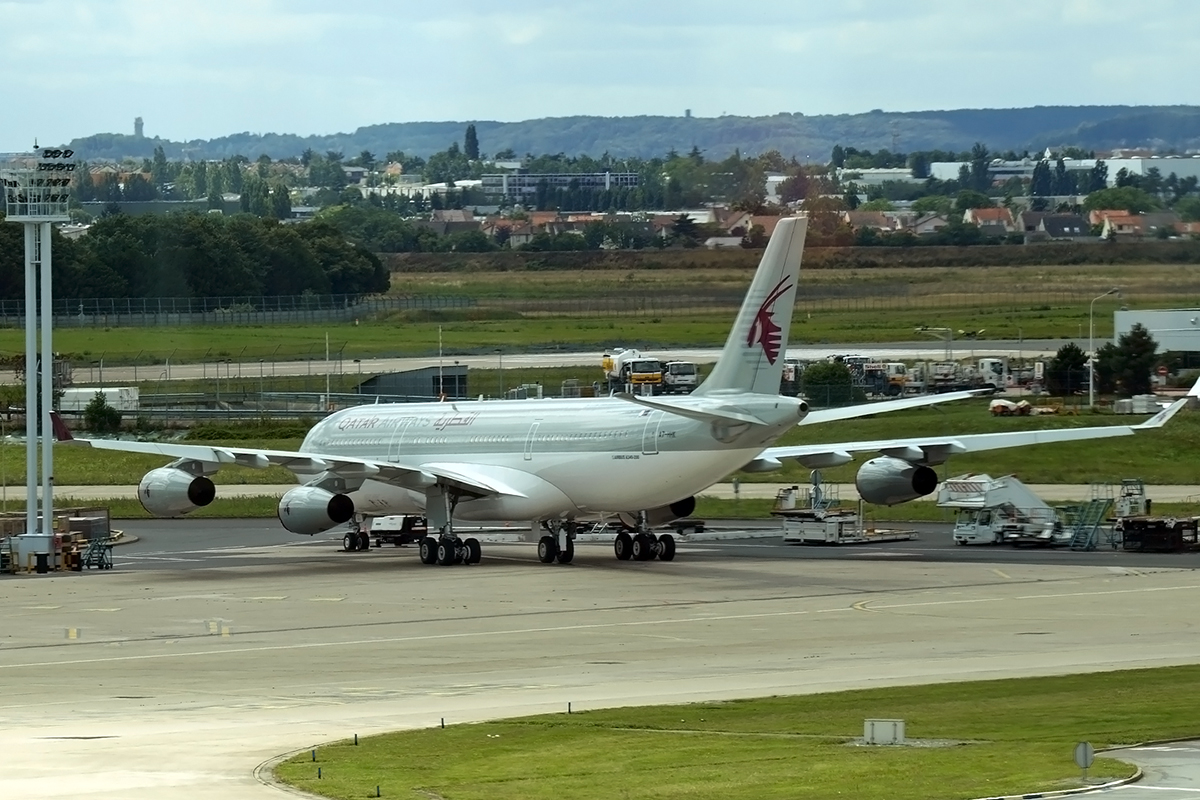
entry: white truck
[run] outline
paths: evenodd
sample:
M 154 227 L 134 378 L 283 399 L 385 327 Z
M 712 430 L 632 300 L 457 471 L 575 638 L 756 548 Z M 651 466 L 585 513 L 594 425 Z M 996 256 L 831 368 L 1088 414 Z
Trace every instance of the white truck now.
M 994 478 L 985 474 L 968 474 L 945 480 L 938 492 L 938 507 L 958 509 L 953 534 L 955 544 L 1035 544 L 1054 546 L 1066 543 L 1057 510 L 1047 504 L 1013 475 Z
M 684 394 L 691 393 L 698 385 L 698 372 L 695 362 L 672 361 L 663 365 L 662 382 L 662 392 L 667 393 L 675 393 Z

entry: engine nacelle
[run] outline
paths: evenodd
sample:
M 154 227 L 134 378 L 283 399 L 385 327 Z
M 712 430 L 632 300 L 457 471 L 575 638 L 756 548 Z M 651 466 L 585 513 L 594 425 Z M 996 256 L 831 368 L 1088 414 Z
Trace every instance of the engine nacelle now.
M 937 488 L 938 480 L 935 470 L 927 466 L 913 464 L 903 460 L 885 456 L 866 461 L 856 475 L 855 484 L 859 494 L 866 502 L 888 506 L 904 503 L 932 493 Z
M 675 520 L 691 515 L 695 510 L 696 502 L 694 497 L 688 497 L 669 505 L 646 510 L 646 522 L 651 527 L 667 524 Z M 636 528 L 638 523 L 638 512 L 621 512 L 618 517 L 624 525 L 630 528 Z
M 278 516 L 281 523 L 287 530 L 299 534 L 311 535 L 322 532 L 349 521 L 354 513 L 354 502 L 348 495 L 334 493 L 322 488 L 311 486 L 302 486 L 290 490 L 281 497 L 278 508 Z
M 187 513 L 211 503 L 215 496 L 215 488 L 213 482 L 206 476 L 192 474 L 184 470 L 172 467 L 163 467 L 152 470 L 145 475 L 138 486 L 138 499 L 146 510 L 155 516 L 164 517 L 176 516 Z

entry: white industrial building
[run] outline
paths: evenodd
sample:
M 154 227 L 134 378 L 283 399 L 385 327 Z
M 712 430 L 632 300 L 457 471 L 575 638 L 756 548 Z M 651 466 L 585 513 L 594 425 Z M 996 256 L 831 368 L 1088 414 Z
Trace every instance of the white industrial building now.
M 1122 335 L 1129 333 L 1135 324 L 1141 324 L 1150 334 L 1157 344 L 1159 352 L 1171 351 L 1200 353 L 1200 308 L 1183 309 L 1119 310 L 1114 313 L 1114 341 Z

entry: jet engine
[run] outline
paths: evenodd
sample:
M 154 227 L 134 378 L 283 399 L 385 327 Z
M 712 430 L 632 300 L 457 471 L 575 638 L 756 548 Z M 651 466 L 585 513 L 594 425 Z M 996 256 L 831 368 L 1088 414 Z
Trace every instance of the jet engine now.
M 337 494 L 316 486 L 302 486 L 290 490 L 281 497 L 278 508 L 278 516 L 282 525 L 293 533 L 311 535 L 325 531 L 350 520 L 354 513 L 354 502 L 347 494 Z
M 652 527 L 666 524 L 678 519 L 688 516 L 694 512 L 696 505 L 695 497 L 688 497 L 669 505 L 646 510 L 646 520 L 648 525 Z M 636 529 L 639 515 L 635 512 L 621 512 L 618 517 L 625 526 Z
M 856 475 L 855 485 L 861 498 L 869 503 L 890 506 L 907 502 L 931 493 L 936 489 L 938 482 L 936 472 L 928 466 L 913 464 L 900 459 L 885 456 L 866 461 Z
M 172 467 L 163 467 L 152 470 L 145 475 L 138 486 L 138 498 L 145 509 L 154 516 L 165 517 L 176 516 L 187 513 L 211 503 L 215 496 L 215 488 L 213 483 L 207 476 L 195 475 L 184 470 Z

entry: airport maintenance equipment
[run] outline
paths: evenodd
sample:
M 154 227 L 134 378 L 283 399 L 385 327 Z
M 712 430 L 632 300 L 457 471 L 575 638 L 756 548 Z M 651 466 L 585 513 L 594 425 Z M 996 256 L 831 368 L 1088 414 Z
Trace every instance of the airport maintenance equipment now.
M 783 539 L 784 543 L 836 545 L 861 544 L 913 540 L 919 537 L 915 530 L 880 529 L 865 526 L 862 520 L 860 501 L 859 509 L 839 508 L 824 509 L 809 508 L 784 509 L 771 512 L 782 519 Z
M 1112 543 L 1114 549 L 1119 548 L 1127 551 L 1150 552 L 1177 552 L 1189 549 L 1195 549 L 1198 545 L 1198 518 L 1172 518 L 1137 516 L 1120 518 L 1115 522 Z
M 939 490 L 938 507 L 958 509 L 952 538 L 957 545 L 1010 543 L 1016 545 L 1032 544 L 1047 546 L 1066 544 L 1057 512 L 1013 475 L 996 478 L 983 474 L 966 474 L 945 481 Z

